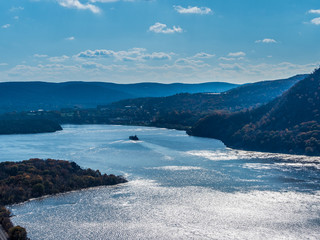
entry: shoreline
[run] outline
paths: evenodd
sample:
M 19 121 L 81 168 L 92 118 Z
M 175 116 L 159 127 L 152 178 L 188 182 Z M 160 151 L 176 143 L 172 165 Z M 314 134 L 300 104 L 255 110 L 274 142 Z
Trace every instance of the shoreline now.
M 92 190 L 100 188 L 108 187 L 109 188 L 115 188 L 126 184 L 129 182 L 124 182 L 126 183 L 120 183 L 113 185 L 105 185 L 90 187 L 81 189 L 73 190 L 70 191 L 53 194 L 50 194 L 35 198 L 32 198 L 22 202 L 6 205 L 5 206 L 5 207 L 10 209 L 12 205 L 13 206 L 16 206 L 25 204 L 30 202 L 37 201 L 41 201 L 41 200 L 57 196 L 60 196 L 72 193 L 75 193 L 83 191 Z M 14 218 L 14 215 L 13 216 Z
M 10 238 L 16 235 L 25 236 L 20 239 L 27 240 L 27 232 L 24 227 L 14 225 L 11 220 L 13 216 L 11 212 L 12 206 L 26 203 L 32 201 L 39 200 L 51 197 L 78 191 L 84 191 L 91 188 L 111 186 L 117 186 L 121 184 L 129 182 L 124 176 L 117 176 L 113 174 L 103 174 L 98 170 L 94 170 L 90 168 L 82 168 L 74 162 L 62 160 L 44 159 L 34 158 L 29 160 L 17 161 L 8 161 L 0 163 L 1 174 L 0 185 L 1 207 L 0 216 L 0 224 Z
M 265 151 L 261 149 L 254 150 L 254 149 L 247 148 L 241 147 L 234 147 L 227 144 L 222 140 L 221 139 L 206 137 L 194 135 L 188 133 L 188 129 L 190 129 L 190 127 L 185 127 L 185 129 L 174 128 L 170 128 L 166 126 L 162 126 L 144 125 L 140 125 L 120 124 L 73 124 L 65 123 L 67 124 L 61 124 L 62 128 L 63 126 L 74 125 L 89 125 L 87 126 L 94 125 L 101 125 L 120 126 L 124 126 L 141 127 L 152 128 L 163 129 L 181 131 L 185 132 L 187 136 L 196 137 L 210 139 L 214 139 L 222 142 L 226 147 L 234 150 L 252 152 L 257 152 L 273 154 L 281 154 L 293 156 L 313 157 L 320 157 L 320 155 L 308 155 L 296 153 L 292 153 L 286 152 L 285 151 L 281 152 L 273 151 L 274 152 L 269 151 Z

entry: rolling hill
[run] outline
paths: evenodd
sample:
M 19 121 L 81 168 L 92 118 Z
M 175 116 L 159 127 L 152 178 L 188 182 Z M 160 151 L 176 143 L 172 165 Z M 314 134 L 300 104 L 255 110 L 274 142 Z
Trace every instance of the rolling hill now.
M 216 113 L 201 120 L 191 129 L 187 132 L 191 135 L 216 138 L 221 140 L 228 146 L 242 149 L 264 151 L 316 155 L 320 155 L 320 69 L 317 69 L 309 76 L 297 83 L 281 96 L 266 105 L 250 111 L 246 111 L 230 114 L 222 114 Z
M 123 100 L 104 106 L 98 107 L 107 114 L 118 124 L 125 124 L 150 125 L 183 129 L 194 124 L 200 118 L 218 110 L 223 111 L 234 112 L 245 109 L 249 109 L 257 107 L 267 103 L 271 101 L 283 93 L 300 80 L 304 79 L 308 75 L 298 75 L 287 79 L 268 81 L 264 81 L 250 84 L 246 84 L 219 94 L 205 93 L 188 94 L 190 93 L 177 94 L 172 96 L 155 98 L 143 98 Z
M 222 92 L 238 86 L 234 84 L 216 82 L 197 84 L 182 84 L 178 83 L 174 84 L 147 83 L 129 84 L 121 84 L 98 82 L 69 82 L 59 83 L 37 82 L 5 82 L 0 84 L 0 113 L 15 111 L 25 111 L 42 109 L 47 110 L 57 110 L 63 108 L 72 108 L 76 106 L 82 108 L 95 108 L 97 105 L 106 104 L 124 99 L 142 97 L 167 96 L 178 93 L 185 92 L 195 93 L 196 92 Z

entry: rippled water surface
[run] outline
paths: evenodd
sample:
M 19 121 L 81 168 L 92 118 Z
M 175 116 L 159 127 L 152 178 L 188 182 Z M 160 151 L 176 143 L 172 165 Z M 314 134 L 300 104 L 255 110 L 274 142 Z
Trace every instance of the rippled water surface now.
M 187 136 L 183 131 L 127 126 L 84 125 L 80 126 L 68 125 L 61 132 L 46 134 L 0 136 L 1 161 L 18 161 L 36 157 L 60 159 L 74 161 L 83 167 L 99 169 L 103 172 L 125 175 L 128 179 L 129 183 L 113 187 L 102 187 L 68 193 L 31 201 L 23 204 L 11 206 L 14 215 L 13 222 L 27 228 L 29 236 L 32 240 L 45 239 L 172 239 L 320 239 L 320 158 L 305 157 L 231 150 L 226 148 L 220 141 Z M 136 142 L 128 140 L 128 135 L 137 134 L 141 141 Z

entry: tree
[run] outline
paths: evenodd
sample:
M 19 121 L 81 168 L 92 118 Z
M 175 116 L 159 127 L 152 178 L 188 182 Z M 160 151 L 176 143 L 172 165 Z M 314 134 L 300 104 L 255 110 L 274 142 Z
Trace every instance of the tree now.
M 25 228 L 18 226 L 16 226 L 9 229 L 9 236 L 10 240 L 25 240 L 29 239 L 27 237 L 27 233 L 25 229 Z

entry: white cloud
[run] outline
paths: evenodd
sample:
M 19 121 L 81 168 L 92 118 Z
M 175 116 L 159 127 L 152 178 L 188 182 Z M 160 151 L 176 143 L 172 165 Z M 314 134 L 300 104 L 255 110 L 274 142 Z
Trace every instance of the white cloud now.
M 175 9 L 178 13 L 183 14 L 202 14 L 200 15 L 208 14 L 212 13 L 212 10 L 210 8 L 206 7 L 201 7 L 193 6 L 195 7 L 189 6 L 186 8 L 185 8 L 181 6 L 174 6 Z
M 242 57 L 246 56 L 246 53 L 245 53 L 241 51 L 239 52 L 230 52 L 228 55 L 228 56 L 233 57 Z
M 96 59 L 85 59 L 81 62 L 72 62 L 71 60 L 62 64 L 57 63 L 30 65 L 18 65 L 6 70 L 0 71 L 0 78 L 8 81 L 25 79 L 27 81 L 41 80 L 58 82 L 67 80 L 100 81 L 109 81 L 121 83 L 148 81 L 159 82 L 176 82 L 183 79 L 183 82 L 225 81 L 239 83 L 245 83 L 265 80 L 286 78 L 298 74 L 312 72 L 319 64 L 319 62 L 308 64 L 295 64 L 287 62 L 280 62 L 272 64 L 264 63 L 249 64 L 248 62 L 234 63 L 206 64 L 201 61 L 181 58 L 170 64 L 166 63 L 161 65 L 147 64 L 147 62 L 137 62 L 132 63 L 124 62 L 120 64 L 112 64 L 100 62 Z
M 235 58 L 221 57 L 220 56 L 219 60 L 228 61 L 234 61 L 237 59 Z
M 48 57 L 48 55 L 42 54 L 34 54 L 33 56 L 37 58 L 44 58 Z
M 320 14 L 320 9 L 312 9 L 308 11 L 310 12 L 308 13 L 316 14 Z
M 278 42 L 274 39 L 266 38 L 262 40 L 258 40 L 254 42 L 256 43 L 276 43 Z
M 244 57 L 220 57 L 219 60 L 226 61 L 233 61 L 240 60 L 244 60 Z
M 156 52 L 150 53 L 146 53 L 147 50 L 143 48 L 133 48 L 126 51 L 117 51 L 102 49 L 92 50 L 88 50 L 81 52 L 74 57 L 81 58 L 113 58 L 118 61 L 135 61 L 156 60 L 171 60 L 171 56 L 175 54 L 173 53 Z
M 179 27 L 173 26 L 172 28 L 168 28 L 166 24 L 160 23 L 158 22 L 153 25 L 149 27 L 149 31 L 151 31 L 157 33 L 170 34 L 175 33 L 179 33 L 183 32 L 183 30 L 182 28 L 178 26 Z
M 56 1 L 62 6 L 68 8 L 73 8 L 83 10 L 89 10 L 94 13 L 96 13 L 96 14 L 101 12 L 101 9 L 95 5 L 93 4 L 96 3 L 110 3 L 122 1 L 120 0 L 54 0 Z M 128 2 L 133 2 L 137 0 L 121 0 L 123 1 Z M 32 0 L 35 1 L 40 1 L 38 0 Z
M 169 54 L 162 52 L 154 52 L 150 54 L 145 54 L 141 56 L 141 59 L 148 60 L 171 60 L 171 56 L 172 54 L 173 53 Z
M 72 36 L 70 37 L 65 38 L 65 40 L 71 41 L 75 40 L 75 37 Z
M 4 24 L 6 25 L 2 25 L 1 28 L 6 29 L 10 27 L 12 25 L 8 24 Z
M 91 51 L 93 50 L 87 50 L 83 52 L 81 52 L 75 56 L 82 58 L 88 58 L 105 57 L 110 57 L 114 55 L 114 51 L 110 50 L 106 50 L 102 49 L 101 50 L 97 50 Z
M 89 1 L 93 3 L 97 2 L 106 3 L 117 2 L 120 0 L 91 0 Z
M 61 56 L 55 57 L 50 57 L 49 60 L 51 62 L 63 62 L 68 59 L 69 59 L 69 57 L 65 55 Z
M 210 66 L 209 64 L 205 63 L 204 62 L 200 60 L 196 60 L 189 58 L 180 58 L 176 60 L 174 65 L 170 68 L 185 69 L 191 69 L 195 71 L 199 71 L 201 69 L 205 68 L 209 68 Z
M 9 64 L 7 63 L 0 63 L 0 66 L 7 66 Z
M 12 12 L 25 10 L 24 9 L 24 7 L 19 6 L 17 7 L 13 7 L 8 11 Z
M 203 63 L 203 61 L 199 60 L 195 60 L 188 58 L 180 58 L 176 60 L 175 63 L 178 64 L 186 64 L 195 65 Z
M 316 25 L 320 25 L 320 17 L 316 18 L 315 18 L 311 20 L 311 23 Z
M 201 52 L 196 54 L 191 58 L 211 58 L 215 56 L 215 54 L 210 54 L 203 52 Z
M 100 8 L 99 8 L 96 6 L 89 3 L 85 3 L 85 4 L 82 3 L 78 0 L 57 0 L 60 5 L 67 8 L 71 8 L 83 10 L 89 10 L 94 13 L 96 13 L 96 14 L 101 12 Z
M 315 18 L 310 21 L 312 24 L 316 25 L 320 25 L 320 17 L 316 18 Z M 320 9 L 312 9 L 308 11 L 308 13 L 315 14 L 320 14 Z
M 244 71 L 247 69 L 245 68 L 241 65 L 237 63 L 229 64 L 224 64 L 220 63 L 219 66 L 223 69 L 221 70 L 231 71 L 235 71 L 237 72 Z

